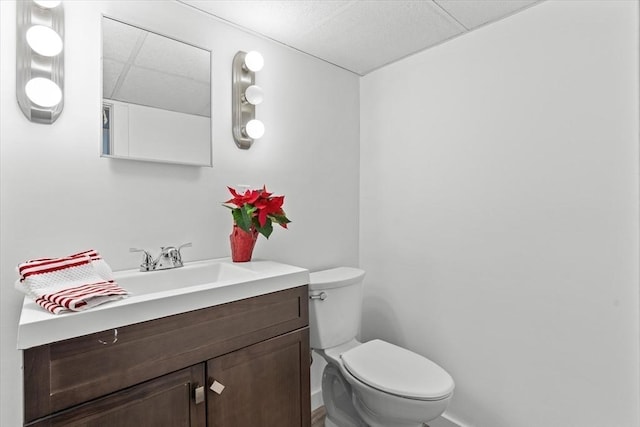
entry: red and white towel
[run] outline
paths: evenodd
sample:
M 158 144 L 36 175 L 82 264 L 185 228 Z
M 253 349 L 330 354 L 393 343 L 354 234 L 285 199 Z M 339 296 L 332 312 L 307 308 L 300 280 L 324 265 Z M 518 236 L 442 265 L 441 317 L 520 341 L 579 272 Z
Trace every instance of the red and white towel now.
M 61 258 L 45 258 L 30 260 L 17 266 L 20 278 L 15 284 L 16 288 L 34 299 L 37 304 L 56 315 L 65 311 L 82 311 L 108 301 L 124 298 L 129 293 L 117 285 L 112 276 L 112 271 L 108 265 L 95 250 L 89 250 Z

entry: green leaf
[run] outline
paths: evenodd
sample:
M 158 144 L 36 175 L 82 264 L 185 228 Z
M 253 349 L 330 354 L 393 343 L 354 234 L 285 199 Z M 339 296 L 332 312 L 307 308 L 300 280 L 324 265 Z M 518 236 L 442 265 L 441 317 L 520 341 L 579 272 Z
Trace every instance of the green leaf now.
M 238 208 L 232 210 L 232 214 L 234 221 L 234 223 L 240 227 L 240 228 L 244 229 L 243 226 L 242 214 L 240 209 Z
M 269 215 L 273 220 L 279 224 L 287 224 L 292 222 L 284 215 L 279 215 L 271 214 L 273 215 Z
M 246 203 L 241 209 L 242 219 L 242 224 L 241 228 L 248 232 L 250 228 L 251 222 L 251 217 L 248 206 Z
M 252 215 L 255 210 L 255 207 L 249 207 L 248 205 L 244 205 L 243 207 L 235 209 L 232 212 L 235 223 L 243 230 L 250 233 L 252 222 Z
M 256 227 L 258 231 L 268 239 L 271 234 L 273 230 L 273 227 L 272 222 L 268 217 L 265 224 L 265 225 L 261 227 Z

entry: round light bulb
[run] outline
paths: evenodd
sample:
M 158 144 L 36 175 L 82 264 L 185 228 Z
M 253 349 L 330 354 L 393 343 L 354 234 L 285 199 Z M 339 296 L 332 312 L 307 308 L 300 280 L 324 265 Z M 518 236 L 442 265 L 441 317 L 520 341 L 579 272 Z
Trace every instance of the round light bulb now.
M 62 51 L 63 45 L 61 37 L 52 29 L 48 27 L 40 25 L 34 25 L 27 30 L 26 37 L 27 42 L 32 49 L 37 53 L 43 56 L 51 57 L 57 55 Z
M 28 98 L 36 105 L 47 108 L 53 107 L 60 103 L 62 99 L 62 92 L 59 86 L 55 83 L 52 80 L 40 77 L 36 77 L 28 81 L 25 87 L 25 92 Z
M 260 120 L 252 119 L 246 124 L 245 128 L 245 132 L 248 137 L 252 139 L 257 139 L 261 138 L 264 134 L 265 129 L 264 125 Z
M 264 59 L 260 53 L 256 51 L 249 51 L 245 56 L 244 61 L 246 68 L 254 72 L 260 71 L 263 67 L 264 63 Z
M 244 99 L 249 103 L 253 105 L 258 105 L 262 103 L 264 98 L 262 88 L 256 85 L 250 85 L 245 91 L 244 95 Z
M 61 0 L 34 0 L 34 3 L 43 8 L 49 9 L 57 7 L 61 2 Z

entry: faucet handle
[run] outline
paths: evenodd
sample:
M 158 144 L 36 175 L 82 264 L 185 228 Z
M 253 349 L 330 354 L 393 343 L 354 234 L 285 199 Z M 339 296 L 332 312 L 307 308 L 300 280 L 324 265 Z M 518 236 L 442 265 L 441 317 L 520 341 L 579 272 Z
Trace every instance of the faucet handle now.
M 184 247 L 189 247 L 193 244 L 189 242 L 181 245 L 177 248 L 173 246 L 161 247 L 161 251 L 160 255 L 158 259 L 162 266 L 163 262 L 165 259 L 169 262 L 172 267 L 182 267 L 183 265 L 182 258 L 180 250 Z
M 189 242 L 179 246 L 175 251 L 176 260 L 181 266 L 182 264 L 182 262 L 181 249 L 185 247 L 192 247 L 192 243 L 190 242 Z
M 136 248 L 129 248 L 129 251 L 132 252 L 143 252 L 145 257 L 146 256 L 148 255 L 150 256 L 149 252 L 144 249 Z
M 154 264 L 153 258 L 149 252 L 144 249 L 134 248 L 130 248 L 129 251 L 132 252 L 143 252 L 143 260 L 141 265 L 140 266 L 141 271 L 147 271 L 153 268 L 153 264 Z
M 192 247 L 192 243 L 190 242 L 186 243 L 181 245 L 177 248 L 179 252 L 183 247 Z

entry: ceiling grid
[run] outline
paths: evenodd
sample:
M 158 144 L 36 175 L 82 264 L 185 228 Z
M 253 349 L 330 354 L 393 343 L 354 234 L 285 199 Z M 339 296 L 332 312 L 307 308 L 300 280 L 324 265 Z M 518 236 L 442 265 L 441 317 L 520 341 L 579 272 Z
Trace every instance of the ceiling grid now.
M 361 76 L 387 65 L 463 34 L 521 11 L 539 2 L 540 0 L 218 0 L 178 0 L 183 4 L 196 8 L 219 19 L 353 72 Z

